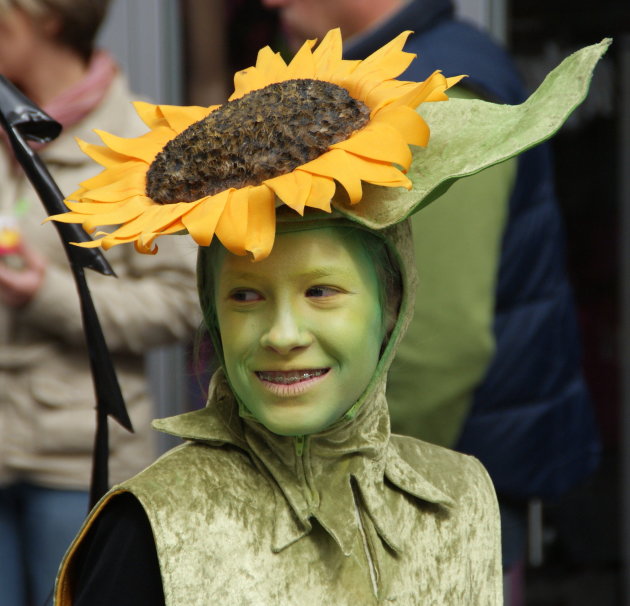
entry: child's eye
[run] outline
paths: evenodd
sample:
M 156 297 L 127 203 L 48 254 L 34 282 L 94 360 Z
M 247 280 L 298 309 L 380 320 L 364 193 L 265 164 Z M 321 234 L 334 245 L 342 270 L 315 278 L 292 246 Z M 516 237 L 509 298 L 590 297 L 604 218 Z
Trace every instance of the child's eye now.
M 229 295 L 229 299 L 236 302 L 241 303 L 249 303 L 257 301 L 262 300 L 262 295 L 255 290 L 245 289 L 237 289 L 239 290 L 232 291 Z
M 305 295 L 312 298 L 321 298 L 334 296 L 339 294 L 343 292 L 338 289 L 333 287 L 323 286 L 314 286 L 307 289 Z

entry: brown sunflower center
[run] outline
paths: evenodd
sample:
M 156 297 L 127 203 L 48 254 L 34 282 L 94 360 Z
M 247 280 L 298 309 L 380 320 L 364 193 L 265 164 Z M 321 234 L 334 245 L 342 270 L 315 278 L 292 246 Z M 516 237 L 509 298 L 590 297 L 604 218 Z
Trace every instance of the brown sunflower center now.
M 264 180 L 288 173 L 299 166 L 320 156 L 331 145 L 346 139 L 355 131 L 363 127 L 369 120 L 369 108 L 362 102 L 351 97 L 343 87 L 327 82 L 308 79 L 296 79 L 273 84 L 225 104 L 189 127 L 168 143 L 156 157 L 147 173 L 146 194 L 157 203 L 189 202 L 227 189 L 259 184 Z

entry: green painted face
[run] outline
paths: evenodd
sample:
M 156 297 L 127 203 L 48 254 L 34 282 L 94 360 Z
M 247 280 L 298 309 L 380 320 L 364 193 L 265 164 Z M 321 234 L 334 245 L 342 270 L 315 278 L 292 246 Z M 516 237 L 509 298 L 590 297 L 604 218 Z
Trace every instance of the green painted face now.
M 323 228 L 312 230 L 279 234 L 270 257 L 254 264 L 247 258 L 225 253 L 219 258 L 216 282 L 216 308 L 228 378 L 239 399 L 256 418 L 271 431 L 281 435 L 307 435 L 321 431 L 337 421 L 358 399 L 366 388 L 376 368 L 384 333 L 376 272 L 361 244 L 342 228 Z

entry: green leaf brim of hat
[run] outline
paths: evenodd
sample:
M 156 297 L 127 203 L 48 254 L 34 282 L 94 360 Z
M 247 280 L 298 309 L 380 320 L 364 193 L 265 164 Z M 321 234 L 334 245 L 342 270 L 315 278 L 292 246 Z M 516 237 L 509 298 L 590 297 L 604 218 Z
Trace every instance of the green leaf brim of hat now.
M 537 90 L 521 105 L 501 105 L 478 100 L 452 99 L 446 102 L 425 103 L 418 109 L 431 128 L 431 136 L 427 148 L 416 148 L 408 174 L 413 184 L 412 189 L 380 187 L 365 182 L 362 201 L 352 207 L 345 199 L 334 199 L 334 206 L 341 214 L 372 229 L 381 229 L 399 222 L 437 199 L 457 180 L 509 159 L 552 137 L 587 95 L 594 68 L 611 43 L 612 39 L 605 39 L 600 43 L 583 48 L 568 57 L 548 75 Z

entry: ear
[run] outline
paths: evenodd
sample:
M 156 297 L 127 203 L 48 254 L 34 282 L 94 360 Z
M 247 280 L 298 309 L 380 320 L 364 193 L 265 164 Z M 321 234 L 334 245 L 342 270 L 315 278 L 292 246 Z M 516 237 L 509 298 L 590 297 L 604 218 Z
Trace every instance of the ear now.
M 401 301 L 401 294 L 399 290 L 398 292 L 392 294 L 392 296 L 386 300 L 383 317 L 383 321 L 385 332 L 384 340 L 388 341 L 395 327 L 399 312 Z
M 39 29 L 44 36 L 49 39 L 56 39 L 60 34 L 62 27 L 61 17 L 52 12 L 43 15 L 37 19 Z
M 389 339 L 394 328 L 396 323 L 397 314 L 397 310 L 393 310 L 393 306 L 388 306 L 388 309 L 385 310 L 385 315 L 384 319 L 385 331 L 386 338 Z

